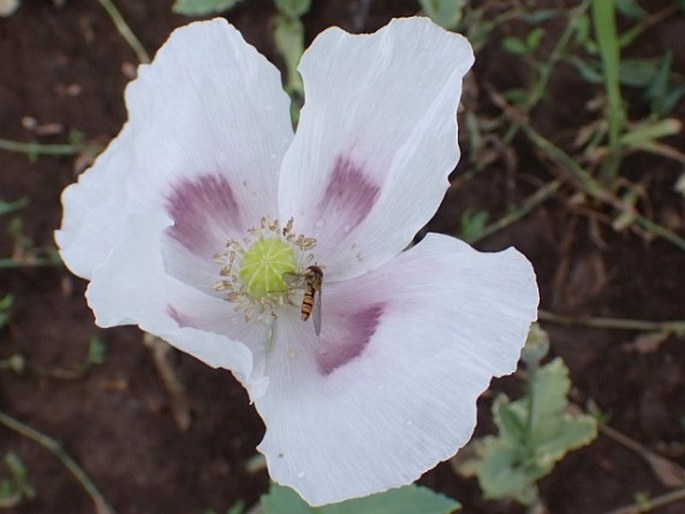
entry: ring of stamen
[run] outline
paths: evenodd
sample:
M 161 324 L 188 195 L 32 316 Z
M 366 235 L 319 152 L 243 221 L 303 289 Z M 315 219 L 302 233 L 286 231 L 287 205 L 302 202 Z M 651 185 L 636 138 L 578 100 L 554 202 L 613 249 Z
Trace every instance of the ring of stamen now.
M 285 226 L 281 227 L 277 220 L 265 217 L 260 220 L 260 225 L 247 231 L 250 236 L 244 239 L 242 243 L 234 239 L 227 242 L 224 250 L 215 254 L 214 260 L 222 266 L 219 273 L 223 279 L 212 286 L 216 292 L 226 292 L 224 299 L 236 305 L 236 310 L 243 312 L 247 321 L 254 319 L 263 320 L 276 317 L 277 308 L 287 305 L 294 305 L 292 288 L 284 281 L 284 274 L 299 274 L 313 259 L 312 251 L 316 245 L 316 239 L 293 233 L 293 218 L 289 220 Z

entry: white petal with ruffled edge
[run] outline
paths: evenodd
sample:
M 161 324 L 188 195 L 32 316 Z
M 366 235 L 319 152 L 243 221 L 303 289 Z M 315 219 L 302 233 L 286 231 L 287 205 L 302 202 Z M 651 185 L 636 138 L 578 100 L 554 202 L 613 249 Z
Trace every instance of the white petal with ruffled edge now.
M 202 293 L 169 275 L 165 272 L 160 243 L 164 229 L 172 223 L 164 213 L 150 215 L 133 215 L 128 218 L 124 237 L 105 262 L 96 267 L 86 294 L 90 306 L 95 313 L 98 325 L 105 327 L 129 324 L 136 324 L 143 330 L 161 337 L 173 345 L 212 366 L 230 369 L 248 389 L 254 398 L 264 393 L 269 379 L 263 376 L 263 360 L 261 356 L 268 328 L 263 325 L 245 323 L 240 314 L 235 313 L 231 304 Z
M 328 29 L 318 36 L 303 56 L 299 69 L 303 78 L 306 98 L 293 144 L 285 156 L 279 186 L 280 218 L 295 217 L 295 229 L 317 239 L 316 261 L 325 265 L 327 277 L 337 280 L 359 275 L 387 261 L 404 248 L 435 212 L 448 186 L 447 177 L 458 162 L 456 113 L 460 95 L 462 78 L 473 63 L 473 53 L 467 40 L 459 35 L 445 31 L 425 18 L 394 19 L 373 35 L 353 36 L 337 28 Z
M 132 164 L 130 149 L 133 143 L 132 131 L 125 126 L 117 137 L 111 142 L 106 151 L 100 155 L 91 169 L 81 174 L 78 183 L 68 186 L 61 195 L 64 208 L 61 230 L 55 231 L 55 239 L 64 262 L 71 272 L 83 278 L 90 279 L 94 268 L 106 259 L 110 251 L 123 238 L 123 228 L 126 211 L 125 181 Z
M 309 504 L 318 505 L 366 495 L 410 483 L 437 463 L 448 458 L 469 440 L 476 422 L 476 399 L 487 387 L 492 377 L 514 371 L 531 322 L 535 319 L 538 296 L 532 265 L 513 248 L 499 253 L 481 253 L 451 237 L 429 234 L 424 241 L 383 267 L 351 281 L 323 286 L 323 331 L 318 339 L 307 324 L 279 320 L 277 339 L 266 366 L 271 385 L 265 396 L 255 403 L 268 428 L 259 449 L 266 455 L 271 478 L 296 489 Z
M 131 213 L 165 212 L 176 222 L 168 231 L 167 251 L 182 255 L 169 258 L 170 271 L 189 283 L 209 286 L 210 277 L 216 270 L 211 261 L 212 254 L 222 249 L 227 240 L 258 224 L 262 215 L 276 215 L 277 176 L 282 158 L 292 139 L 292 130 L 289 110 L 290 100 L 283 90 L 278 70 L 245 41 L 237 30 L 221 18 L 207 22 L 197 22 L 176 30 L 157 54 L 152 64 L 139 66 L 139 77 L 127 87 L 126 96 L 129 118 L 127 125 L 91 169 L 80 177 L 79 183 L 68 188 L 63 197 L 65 212 L 62 229 L 55 235 L 68 267 L 78 274 L 89 279 L 94 267 L 102 261 L 121 238 L 126 217 Z

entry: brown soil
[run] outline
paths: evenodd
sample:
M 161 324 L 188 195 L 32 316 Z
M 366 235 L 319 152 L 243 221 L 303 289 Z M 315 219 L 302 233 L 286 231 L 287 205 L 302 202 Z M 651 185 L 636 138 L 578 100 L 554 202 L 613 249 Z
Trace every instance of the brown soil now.
M 83 467 L 118 513 L 200 514 L 211 507 L 221 514 L 240 500 L 251 506 L 268 487 L 267 473 L 246 468 L 264 429 L 241 387 L 228 372 L 212 370 L 186 355 L 174 354 L 172 359 L 187 390 L 192 416 L 191 428 L 182 433 L 174 422 L 167 393 L 137 329 L 98 330 L 83 297 L 85 284 L 60 267 L 0 270 L 0 298 L 8 291 L 17 296 L 10 324 L 0 331 L 0 359 L 22 353 L 29 365 L 23 375 L 0 369 L 0 409 L 56 438 Z M 125 119 L 122 93 L 135 57 L 97 1 L 73 0 L 58 8 L 48 1 L 26 1 L 16 14 L 0 22 L 0 137 L 21 141 L 64 142 L 72 129 L 82 132 L 89 141 L 106 141 L 116 134 Z M 515 245 L 533 261 L 538 275 L 543 308 L 565 314 L 661 320 L 685 319 L 684 254 L 664 241 L 647 241 L 631 232 L 617 233 L 603 222 L 598 223 L 568 204 L 570 189 L 563 189 L 523 220 L 476 245 L 488 251 Z M 622 345 L 635 339 L 635 333 L 545 325 L 552 337 L 552 352 L 563 357 L 571 370 L 575 399 L 580 405 L 593 398 L 610 417 L 610 424 L 652 450 L 662 451 L 684 466 L 685 455 L 672 444 L 684 440 L 685 345 L 672 335 L 654 352 L 629 354 Z M 638 456 L 602 436 L 593 445 L 570 454 L 541 485 L 542 496 L 551 513 L 601 513 L 633 501 L 636 493 L 660 494 L 668 490 Z M 456 182 L 428 229 L 455 234 L 465 208 L 487 209 L 495 220 L 553 176 L 548 166 L 521 137 L 513 145 L 519 161 L 512 171 L 499 159 L 467 183 Z M 26 234 L 39 246 L 50 246 L 61 216 L 60 193 L 75 177 L 73 157 L 43 158 L 31 163 L 25 155 L 0 152 L 0 200 L 11 201 L 27 196 L 31 204 L 20 212 Z M 32 442 L 0 426 L 0 457 L 11 449 L 25 461 L 38 496 L 15 509 L 19 514 L 95 512 L 89 498 L 53 456 Z M 553 141 L 567 146 L 582 123 L 589 120 L 583 105 L 596 93 L 569 68 L 551 83 L 545 101 L 534 111 L 532 123 Z M 681 169 L 667 160 L 638 155 L 625 163 L 624 177 L 647 185 L 652 217 L 663 222 L 670 220 L 683 232 L 684 201 L 671 190 Z M 414 1 L 376 0 L 365 16 L 358 17 L 358 2 L 318 1 L 304 20 L 310 37 L 332 23 L 357 32 L 377 29 L 392 17 L 416 12 Z M 171 13 L 170 2 L 120 0 L 119 7 L 148 50 L 158 49 L 173 28 L 189 20 Z M 522 65 L 493 43 L 480 54 L 474 73 L 481 91 L 474 104 L 485 112 L 495 112 L 484 87 L 505 88 L 527 77 Z M 426 474 L 421 482 L 462 501 L 466 513 L 524 512 L 519 506 L 482 501 L 476 481 L 457 478 L 446 464 Z M 228 17 L 261 52 L 276 60 L 270 33 L 271 1 L 255 0 L 241 4 Z M 677 13 L 645 37 L 644 55 L 657 55 L 671 47 L 677 72 L 685 71 L 682 36 L 685 31 L 685 16 Z M 82 362 L 93 336 L 102 338 L 108 347 L 105 362 L 77 380 L 53 376 Z M 10 256 L 14 243 L 5 230 L 10 216 L 0 219 L 0 257 Z M 40 126 L 57 123 L 57 134 L 39 136 L 21 120 L 32 116 Z M 492 429 L 489 413 L 490 394 L 482 399 L 480 434 Z M 511 378 L 494 383 L 493 390 L 517 391 L 518 382 Z M 654 511 L 663 514 L 684 512 L 683 503 Z M 461 167 L 476 158 L 465 153 Z M 683 138 L 669 142 L 683 149 Z M 683 102 L 676 114 L 685 118 Z

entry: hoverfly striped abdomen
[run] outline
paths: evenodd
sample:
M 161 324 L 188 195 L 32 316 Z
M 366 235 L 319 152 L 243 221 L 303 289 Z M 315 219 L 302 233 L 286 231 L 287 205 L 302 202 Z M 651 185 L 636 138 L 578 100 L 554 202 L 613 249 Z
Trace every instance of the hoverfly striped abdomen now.
M 323 279 L 323 271 L 318 265 L 311 265 L 304 270 L 301 274 L 292 274 L 288 273 L 284 278 L 290 283 L 294 283 L 298 282 L 303 289 L 303 297 L 301 307 L 301 317 L 302 321 L 307 321 L 311 315 L 316 335 L 320 336 L 322 316 L 321 313 L 322 307 L 321 294 Z

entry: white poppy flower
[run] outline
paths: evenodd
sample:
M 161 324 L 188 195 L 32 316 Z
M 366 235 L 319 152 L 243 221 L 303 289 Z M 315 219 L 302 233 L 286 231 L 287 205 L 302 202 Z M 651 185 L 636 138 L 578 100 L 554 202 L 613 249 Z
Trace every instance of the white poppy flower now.
M 351 35 L 335 27 L 320 34 L 303 56 L 300 68 L 307 98 L 294 136 L 287 97 L 278 72 L 223 19 L 194 23 L 175 31 L 150 65 L 143 65 L 125 93 L 129 121 L 89 171 L 63 193 L 64 219 L 56 239 L 69 270 L 90 281 L 86 296 L 100 327 L 134 324 L 213 366 L 229 369 L 243 383 L 267 427 L 260 447 L 273 480 L 295 488 L 312 506 L 341 501 L 410 483 L 439 462 L 450 457 L 470 439 L 476 420 L 476 400 L 493 377 L 513 372 L 539 299 L 531 264 L 514 249 L 484 254 L 453 238 L 430 233 L 416 247 L 402 251 L 435 212 L 448 186 L 446 178 L 458 161 L 456 114 L 463 76 L 474 62 L 471 47 L 463 37 L 443 30 L 425 18 L 396 19 L 373 35 Z M 302 312 L 306 288 L 322 311 L 320 335 Z M 315 264 L 323 274 L 321 289 L 304 278 Z

